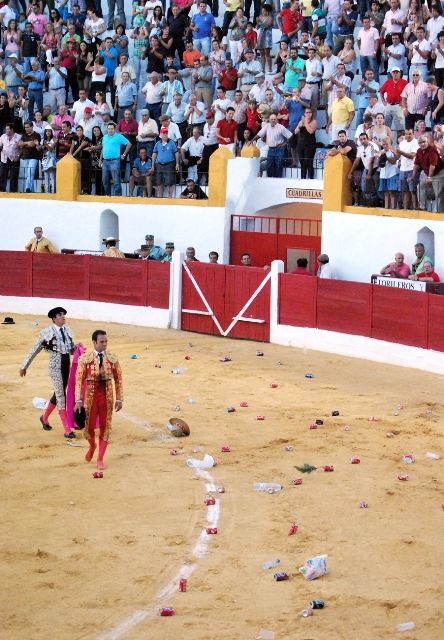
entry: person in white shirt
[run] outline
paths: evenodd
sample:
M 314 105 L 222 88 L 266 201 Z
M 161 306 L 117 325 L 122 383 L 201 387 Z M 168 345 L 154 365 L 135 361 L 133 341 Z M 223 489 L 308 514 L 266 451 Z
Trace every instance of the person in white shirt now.
M 337 65 L 341 63 L 340 59 L 336 56 L 333 55 L 332 47 L 325 44 L 324 47 L 324 57 L 322 61 L 323 72 L 322 79 L 322 97 L 326 112 L 326 117 L 328 120 L 328 109 L 329 91 L 326 87 L 330 85 L 330 78 L 336 74 Z
M 401 142 L 397 148 L 391 148 L 396 154 L 397 159 L 400 159 L 400 169 L 398 187 L 398 191 L 403 193 L 404 210 L 412 209 L 417 210 L 417 198 L 416 194 L 417 180 L 408 182 L 407 179 L 412 177 L 414 164 L 416 153 L 419 148 L 418 142 L 414 135 L 414 128 L 405 128 L 405 139 Z M 410 207 L 410 197 L 411 196 L 412 203 Z
M 86 107 L 90 107 L 94 111 L 94 103 L 86 97 L 87 93 L 85 89 L 79 89 L 79 100 L 74 103 L 71 112 L 71 116 L 74 121 L 74 125 L 79 124 L 81 119 L 84 117 L 84 111 Z
M 425 31 L 423 26 L 418 26 L 416 32 L 417 36 L 417 40 L 411 44 L 407 42 L 406 46 L 410 50 L 407 57 L 411 60 L 410 75 L 411 82 L 414 70 L 420 71 L 421 75 L 421 80 L 425 83 L 428 73 L 428 67 L 427 62 L 431 52 L 431 44 L 424 38 Z
M 162 97 L 160 93 L 163 86 L 163 83 L 159 81 L 159 76 L 157 72 L 153 71 L 149 76 L 150 80 L 146 83 L 142 89 L 142 95 L 144 96 L 146 103 L 146 109 L 148 109 L 150 118 L 153 118 L 159 126 L 159 118 L 161 113 Z
M 337 279 L 336 273 L 329 263 L 329 256 L 326 254 L 320 254 L 317 259 L 318 267 L 317 276 L 320 278 L 333 279 Z
M 204 125 L 203 136 L 204 147 L 201 166 L 202 172 L 201 184 L 206 184 L 208 180 L 209 161 L 210 157 L 219 147 L 219 140 L 216 134 L 217 126 L 215 122 L 214 115 L 210 110 L 206 114 L 206 124 Z
M 441 9 L 441 5 L 434 4 L 433 4 L 430 11 L 431 17 L 427 22 L 427 39 L 431 44 L 435 44 L 438 40 L 438 36 L 439 32 L 443 30 L 444 26 L 444 18 Z
M 433 44 L 432 47 L 431 57 L 435 60 L 435 76 L 437 83 L 438 87 L 444 87 L 444 30 L 438 34 L 438 39 L 437 43 Z
M 220 120 L 225 118 L 226 111 L 231 101 L 226 98 L 226 91 L 224 87 L 220 86 L 217 89 L 217 99 L 213 103 L 211 107 L 214 113 L 215 117 L 215 121 L 216 123 Z
M 254 98 L 260 104 L 265 102 L 265 94 L 267 87 L 265 81 L 265 75 L 262 71 L 256 75 L 257 84 L 254 84 L 248 94 L 248 98 Z
M 204 137 L 200 135 L 199 128 L 197 126 L 193 127 L 192 136 L 182 145 L 181 152 L 182 162 L 188 169 L 187 180 L 193 179 L 195 183 L 198 183 L 198 169 L 200 172 L 200 166 L 202 162 L 202 157 L 205 145 L 204 144 Z M 188 157 L 186 154 L 187 151 Z
M 315 118 L 316 116 L 319 99 L 319 89 L 323 73 L 323 68 L 321 62 L 315 57 L 316 50 L 311 44 L 308 48 L 308 58 L 305 62 L 306 74 L 307 87 L 311 90 L 312 94 L 311 107 Z
M 149 24 L 154 12 L 154 8 L 158 6 L 162 7 L 162 2 L 159 0 L 147 0 L 144 7 L 143 16 L 145 20 Z

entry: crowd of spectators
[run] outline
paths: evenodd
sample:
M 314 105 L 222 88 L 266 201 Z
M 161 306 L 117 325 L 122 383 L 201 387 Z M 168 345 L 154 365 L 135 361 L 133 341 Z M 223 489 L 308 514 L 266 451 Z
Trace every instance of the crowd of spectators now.
M 285 163 L 299 167 L 301 178 L 314 178 L 314 157 L 318 146 L 330 146 L 330 153 L 346 153 L 353 165 L 350 177 L 355 189 L 355 204 L 383 204 L 387 207 L 424 207 L 434 198 L 440 211 L 444 179 L 442 153 L 444 114 L 444 21 L 441 4 L 434 0 L 381 0 L 370 3 L 361 0 L 356 8 L 350 0 L 298 0 L 272 1 L 226 0 L 222 28 L 216 24 L 218 1 L 178 0 L 166 9 L 166 0 L 134 1 L 129 25 L 122 2 L 108 1 L 108 20 L 104 22 L 100 0 L 62 0 L 56 9 L 53 1 L 0 0 L 1 45 L 0 54 L 0 191 L 17 191 L 20 173 L 26 192 L 34 191 L 37 177 L 42 178 L 41 191 L 55 191 L 56 162 L 69 153 L 82 163 L 82 192 L 100 195 L 121 195 L 123 180 L 129 195 L 205 198 L 210 155 L 222 145 L 238 155 L 245 146 L 257 145 L 269 177 L 282 177 Z M 324 111 L 326 143 L 319 142 L 320 111 Z M 274 27 L 281 31 L 277 52 L 272 56 Z M 430 116 L 431 133 L 424 127 Z M 176 191 L 177 182 L 187 189 Z

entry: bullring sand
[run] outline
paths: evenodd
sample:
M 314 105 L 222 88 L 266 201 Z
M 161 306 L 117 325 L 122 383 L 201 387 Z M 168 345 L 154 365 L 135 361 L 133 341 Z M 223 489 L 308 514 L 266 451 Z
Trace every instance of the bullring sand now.
M 276 640 L 375 639 L 441 640 L 444 636 L 443 461 L 426 458 L 426 451 L 444 455 L 442 381 L 438 375 L 311 351 L 181 332 L 69 320 L 77 339 L 89 347 L 92 329 L 107 329 L 110 349 L 119 353 L 124 378 L 123 412 L 116 414 L 103 479 L 93 479 L 94 465 L 83 460 L 86 449 L 67 446 L 57 414 L 51 415 L 52 432 L 43 431 L 31 399 L 36 396 L 48 398 L 53 391 L 47 371 L 48 356 L 42 352 L 32 364 L 24 380 L 17 375 L 20 365 L 47 318 L 15 315 L 15 326 L 1 325 L 0 418 L 2 517 L 0 549 L 2 596 L 1 637 L 10 640 L 97 640 L 141 610 L 149 613 L 121 637 L 130 640 L 177 638 L 181 640 L 254 639 L 261 627 L 276 632 Z M 219 534 L 208 537 L 207 553 L 199 559 L 191 554 L 207 519 L 205 482 L 186 462 L 187 457 L 202 457 L 209 452 L 219 463 L 209 471 L 216 484 L 226 486 L 225 494 L 215 494 L 220 501 Z M 328 554 L 326 575 L 308 583 L 297 568 L 315 554 Z M 173 577 L 191 565 L 187 591 L 157 598 Z M 191 437 L 171 440 L 165 425 L 175 414 L 190 423 Z M 274 582 L 273 569 L 263 571 L 262 562 L 280 557 L 280 570 L 291 573 L 288 582 Z M 253 491 L 254 481 L 278 481 L 285 489 L 272 495 Z M 325 600 L 325 608 L 306 620 L 300 614 L 314 597 Z M 293 467 L 307 462 L 319 467 L 295 487 L 291 481 L 302 474 Z M 174 606 L 175 616 L 163 619 L 155 613 L 160 606 Z M 413 620 L 415 630 L 398 634 L 396 624 Z M 316 431 L 308 428 L 316 417 L 325 421 Z M 291 522 L 299 523 L 297 535 L 287 536 Z M 174 366 L 189 368 L 183 375 L 171 375 Z M 413 453 L 412 465 L 402 463 L 403 453 Z M 398 473 L 409 473 L 408 482 L 399 482 Z M 322 471 L 326 464 L 334 464 L 333 474 Z M 350 457 L 360 457 L 360 465 L 350 465 Z M 393 413 L 400 402 L 405 406 L 396 417 Z M 225 355 L 232 355 L 232 362 L 218 362 Z M 223 445 L 230 445 L 231 453 L 220 453 Z M 168 453 L 173 446 L 180 450 L 176 457 Z M 358 508 L 361 501 L 369 502 L 368 509 Z M 264 350 L 264 357 L 256 357 L 256 348 Z

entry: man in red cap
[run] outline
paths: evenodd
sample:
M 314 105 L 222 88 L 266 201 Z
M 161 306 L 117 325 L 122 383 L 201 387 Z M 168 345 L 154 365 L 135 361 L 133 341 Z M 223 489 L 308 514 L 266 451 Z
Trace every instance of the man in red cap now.
M 172 199 L 175 180 L 175 171 L 179 172 L 179 152 L 176 145 L 172 140 L 168 139 L 168 129 L 163 126 L 160 130 L 160 136 L 161 140 L 157 142 L 154 148 L 152 156 L 152 168 L 148 171 L 155 172 L 156 178 L 156 183 L 158 191 L 158 197 L 163 198 L 163 188 L 165 185 L 168 189 L 168 197 Z
M 97 124 L 93 117 L 93 111 L 91 107 L 87 106 L 84 110 L 84 114 L 83 118 L 79 121 L 78 126 L 82 126 L 83 130 L 84 136 L 90 140 L 92 139 L 92 130 Z
M 76 438 L 75 434 L 67 427 L 66 418 L 66 388 L 68 383 L 70 367 L 70 357 L 75 351 L 74 335 L 72 330 L 65 325 L 67 311 L 61 307 L 57 307 L 48 311 L 48 317 L 52 319 L 53 325 L 40 331 L 37 341 L 23 362 L 19 373 L 21 377 L 26 376 L 26 371 L 37 354 L 43 349 L 49 354 L 49 373 L 54 386 L 54 393 L 49 401 L 46 409 L 40 420 L 44 430 L 48 431 L 52 429 L 48 422 L 49 417 L 53 410 L 57 407 L 65 432 L 64 438 Z
M 77 126 L 84 117 L 84 111 L 86 107 L 90 107 L 92 111 L 94 108 L 94 103 L 87 98 L 87 91 L 84 89 L 79 89 L 79 99 L 74 103 L 71 111 L 71 115 L 74 121 L 74 125 Z

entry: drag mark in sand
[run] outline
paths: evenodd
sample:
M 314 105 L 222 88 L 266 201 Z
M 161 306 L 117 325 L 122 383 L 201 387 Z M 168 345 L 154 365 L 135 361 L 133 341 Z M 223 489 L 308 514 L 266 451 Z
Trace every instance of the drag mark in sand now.
M 98 636 L 98 640 L 117 640 L 148 617 L 156 614 L 159 606 L 155 604 L 146 607 L 145 609 L 135 611 L 128 616 L 112 629 Z M 165 586 L 159 591 L 156 597 L 159 601 L 167 597 L 171 597 L 173 593 L 177 591 L 180 578 L 188 578 L 194 572 L 198 565 L 198 562 L 188 565 L 184 564 Z M 207 552 L 209 540 L 213 536 L 209 536 L 204 528 L 200 533 L 190 554 L 198 559 L 204 556 Z M 216 498 L 216 504 L 207 506 L 207 522 L 209 527 L 216 527 L 218 523 L 220 512 L 220 500 Z M 206 470 L 195 468 L 194 470 L 202 479 L 205 482 L 206 492 L 214 492 L 216 489 L 212 476 Z M 158 430 L 153 427 L 144 421 L 134 416 L 121 412 L 121 416 L 143 427 L 148 430 Z

